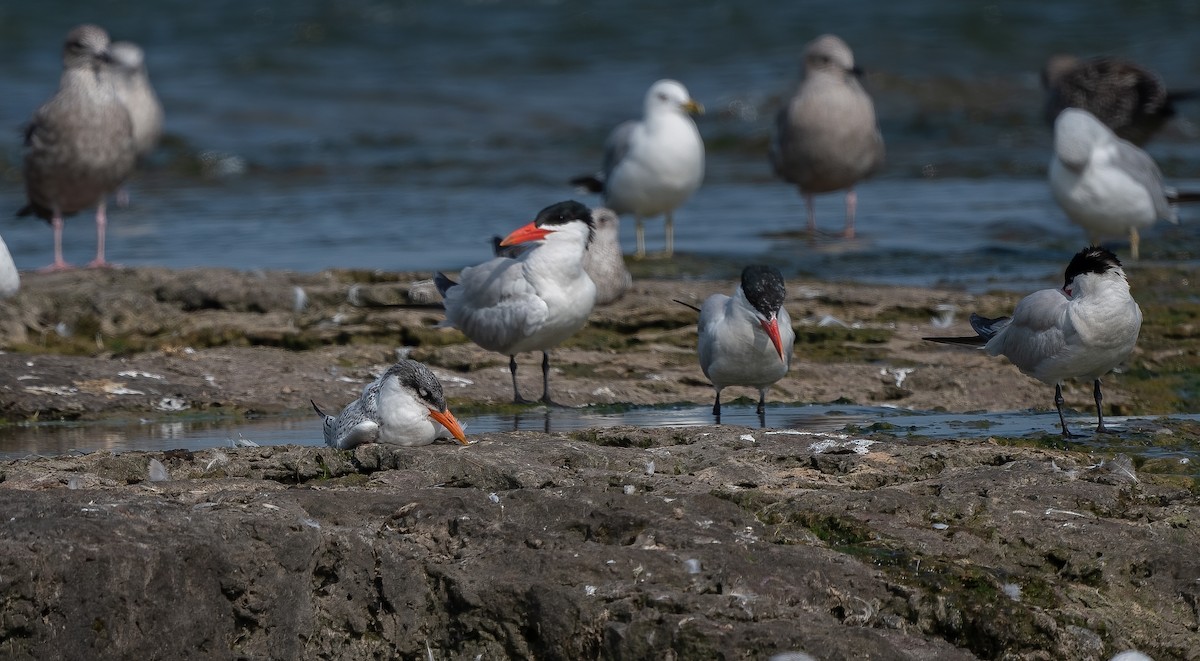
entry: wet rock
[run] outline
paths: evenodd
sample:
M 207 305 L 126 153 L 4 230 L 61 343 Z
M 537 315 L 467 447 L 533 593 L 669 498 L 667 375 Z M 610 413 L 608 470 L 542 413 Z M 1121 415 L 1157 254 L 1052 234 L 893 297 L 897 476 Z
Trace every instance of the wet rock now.
M 413 449 L 368 444 L 347 452 L 318 447 L 225 448 L 197 452 L 98 454 L 7 462 L 0 470 L 0 589 L 7 595 L 0 623 L 7 658 L 164 658 L 206 654 L 261 658 L 368 657 L 501 658 L 761 658 L 802 650 L 824 659 L 1102 658 L 1133 646 L 1157 659 L 1186 658 L 1197 648 L 1197 526 L 1200 505 L 1187 489 L 1142 482 L 1113 484 L 1071 478 L 1056 466 L 1086 459 L 1070 453 L 969 442 L 900 441 L 876 433 L 864 453 L 829 454 L 819 441 L 738 428 L 700 427 L 683 429 L 622 428 L 575 434 L 512 433 L 481 435 L 469 448 L 444 443 Z M 171 473 L 172 481 L 151 482 L 146 467 L 153 459 Z M 834 471 L 823 470 L 822 457 L 854 461 Z M 877 473 L 881 486 L 863 488 L 861 477 Z M 932 455 L 940 462 L 936 474 L 925 468 Z

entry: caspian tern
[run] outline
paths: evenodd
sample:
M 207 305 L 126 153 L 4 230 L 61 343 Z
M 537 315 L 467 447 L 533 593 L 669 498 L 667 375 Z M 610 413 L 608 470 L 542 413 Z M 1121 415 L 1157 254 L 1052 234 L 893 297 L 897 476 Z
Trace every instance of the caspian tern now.
M 58 92 L 37 110 L 26 130 L 23 168 L 28 204 L 17 212 L 18 216 L 34 215 L 50 222 L 54 233 L 54 262 L 45 270 L 59 270 L 71 268 L 62 257 L 62 237 L 64 218 L 96 205 L 97 255 L 88 266 L 105 267 L 106 196 L 117 189 L 134 168 L 136 155 L 131 118 L 117 95 L 114 86 L 108 34 L 96 25 L 81 25 L 67 35 L 63 55 L 64 67 Z
M 600 207 L 592 209 L 592 218 L 594 227 L 593 238 L 586 249 L 583 260 L 583 266 L 596 287 L 596 306 L 606 305 L 620 299 L 632 286 L 632 277 L 626 266 L 619 241 L 619 218 L 615 212 L 604 207 Z M 492 240 L 493 252 L 495 256 L 515 258 L 536 246 L 529 244 L 524 244 L 501 247 L 502 237 L 494 236 Z
M 1129 234 L 1132 256 L 1135 261 L 1139 256 L 1139 228 L 1152 226 L 1159 218 L 1178 224 L 1178 218 L 1169 201 L 1159 168 L 1146 152 L 1129 142 L 1120 138 L 1088 111 L 1068 107 L 1056 118 L 1054 133 L 1054 155 L 1049 166 L 1049 181 L 1054 198 L 1072 222 L 1084 228 L 1093 244 L 1104 238 Z
M 637 257 L 645 257 L 644 219 L 661 215 L 665 216 L 665 257 L 673 255 L 673 212 L 698 189 L 703 179 L 705 166 L 704 144 L 695 123 L 688 114 L 702 114 L 703 107 L 692 99 L 686 88 L 677 81 L 665 79 L 654 83 L 645 95 L 643 119 L 623 121 L 607 137 L 601 173 L 573 178 L 570 183 L 586 187 L 589 191 L 603 194 L 604 205 L 619 214 L 633 214 L 636 219 Z
M 872 100 L 859 82 L 861 71 L 855 64 L 853 54 L 845 42 L 836 36 L 827 33 L 810 42 L 805 49 L 805 75 L 801 84 L 778 114 L 770 152 L 770 162 L 779 177 L 797 186 L 806 203 L 809 234 L 816 235 L 814 195 L 846 189 L 846 220 L 844 234 L 846 238 L 854 238 L 857 200 L 854 185 L 881 169 L 884 159 L 884 143 L 877 124 Z
M 324 438 L 327 445 L 339 449 L 350 449 L 362 444 L 378 442 L 406 446 L 423 446 L 450 435 L 466 446 L 467 442 L 463 429 L 446 404 L 441 383 L 428 367 L 412 359 L 402 359 L 364 389 L 360 397 L 351 403 L 337 416 L 327 415 L 312 401 L 314 409 L 323 419 Z
M 764 414 L 766 389 L 786 375 L 790 365 L 795 336 L 787 311 L 782 307 L 786 294 L 784 280 L 777 268 L 752 264 L 743 270 L 740 284 L 731 296 L 716 294 L 708 297 L 701 308 L 698 326 L 698 351 L 701 369 L 717 391 L 712 413 L 719 419 L 721 410 L 720 396 L 723 388 L 733 385 L 753 386 L 759 390 L 760 397 L 756 412 Z
M 1053 125 L 1060 112 L 1069 107 L 1080 108 L 1091 113 L 1120 137 L 1137 145 L 1143 145 L 1176 114 L 1174 102 L 1197 96 L 1195 91 L 1169 91 L 1158 74 L 1135 62 L 1113 57 L 1098 57 L 1085 60 L 1073 55 L 1058 54 L 1049 57 L 1041 72 L 1042 85 L 1046 93 L 1043 113 L 1047 123 Z
M 548 351 L 582 328 L 595 304 L 596 287 L 582 267 L 584 253 L 593 235 L 592 212 L 585 206 L 573 200 L 552 205 L 540 211 L 535 220 L 509 234 L 501 243 L 501 247 L 537 241 L 537 246 L 515 258 L 498 257 L 479 265 L 463 269 L 458 284 L 438 272 L 435 282 L 444 299 L 446 315 L 445 325 L 457 328 L 482 348 L 509 356 L 515 403 L 529 403 L 520 394 L 517 384 L 515 354 L 531 351 L 542 351 L 543 389 L 542 402 L 553 405 L 548 386 L 549 364 Z
M 1076 437 L 1068 430 L 1063 413 L 1062 381 L 1072 378 L 1093 380 L 1098 422 L 1096 432 L 1108 432 L 1103 420 L 1100 378 L 1127 359 L 1135 347 L 1142 320 L 1141 310 L 1131 295 L 1126 275 L 1117 257 L 1107 249 L 1091 246 L 1077 253 L 1066 268 L 1064 286 L 1060 289 L 1044 289 L 1028 295 L 1018 303 L 1011 317 L 989 319 L 972 313 L 970 320 L 977 336 L 945 338 L 933 337 L 923 338 L 937 342 L 981 346 L 988 354 L 1005 356 L 1023 373 L 1055 388 L 1055 401 L 1064 437 Z

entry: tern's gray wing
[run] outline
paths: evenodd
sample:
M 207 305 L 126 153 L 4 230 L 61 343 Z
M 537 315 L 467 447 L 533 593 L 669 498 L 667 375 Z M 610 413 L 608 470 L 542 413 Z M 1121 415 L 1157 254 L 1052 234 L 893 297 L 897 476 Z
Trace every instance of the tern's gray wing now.
M 1010 322 L 987 343 L 986 350 L 991 355 L 1004 355 L 1023 372 L 1036 375 L 1043 363 L 1055 357 L 1072 342 L 1076 332 L 1067 319 L 1069 300 L 1061 290 L 1046 289 L 1032 293 L 1020 301 L 1014 310 Z
M 1118 139 L 1116 143 L 1116 151 L 1113 163 L 1122 170 L 1128 173 L 1136 182 L 1146 188 L 1153 200 L 1157 217 L 1163 219 L 1170 219 L 1175 223 L 1175 215 L 1170 206 L 1160 170 L 1150 155 L 1142 149 L 1127 141 Z
M 365 443 L 375 442 L 379 435 L 378 394 L 382 384 L 378 380 L 365 388 L 361 397 L 348 405 L 336 418 L 326 436 L 327 445 L 341 449 L 349 449 Z
M 638 120 L 627 120 L 613 129 L 606 141 L 602 168 L 606 181 L 612 172 L 625 157 L 630 149 L 631 137 L 638 124 Z

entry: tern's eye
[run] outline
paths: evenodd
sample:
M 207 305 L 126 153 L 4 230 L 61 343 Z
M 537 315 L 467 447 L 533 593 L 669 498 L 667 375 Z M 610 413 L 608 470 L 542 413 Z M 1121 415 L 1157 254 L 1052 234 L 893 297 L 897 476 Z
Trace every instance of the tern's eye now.
M 662 101 L 666 101 L 668 100 L 668 96 L 664 93 L 661 92 L 657 94 L 658 99 Z

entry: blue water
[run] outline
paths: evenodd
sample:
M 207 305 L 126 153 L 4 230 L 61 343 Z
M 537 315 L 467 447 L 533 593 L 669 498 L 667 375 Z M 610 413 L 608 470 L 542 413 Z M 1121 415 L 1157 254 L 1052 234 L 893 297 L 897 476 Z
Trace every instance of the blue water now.
M 1119 53 L 1153 66 L 1174 88 L 1200 88 L 1200 42 L 1193 37 L 1200 11 L 1197 3 L 971 2 L 842 3 L 741 1 L 705 2 L 439 2 L 214 0 L 207 2 L 134 0 L 85 2 L 43 0 L 0 4 L 0 52 L 6 92 L 0 96 L 0 217 L 22 205 L 19 128 L 57 86 L 62 36 L 77 22 L 94 21 L 146 48 L 151 75 L 167 110 L 167 140 L 131 185 L 132 206 L 110 211 L 109 258 L 121 264 L 315 270 L 332 267 L 408 270 L 455 269 L 487 258 L 487 238 L 521 225 L 546 204 L 577 195 L 564 179 L 598 167 L 603 139 L 613 124 L 639 113 L 644 90 L 658 77 L 678 77 L 710 111 L 698 123 L 708 146 L 707 183 L 677 215 L 678 251 L 776 263 L 786 274 L 907 284 L 1023 288 L 1052 282 L 1085 238 L 1056 209 L 1044 181 L 1050 133 L 1040 122 L 1037 70 L 1050 52 Z M 806 243 L 789 234 L 803 224 L 799 195 L 772 177 L 765 154 L 772 116 L 796 81 L 803 44 L 824 30 L 839 33 L 853 47 L 874 97 L 888 148 L 888 168 L 859 189 L 859 241 Z M 1200 104 L 1182 106 L 1182 118 L 1149 147 L 1173 184 L 1200 189 Z M 1196 208 L 1184 209 L 1182 227 L 1161 226 L 1143 235 L 1146 261 L 1192 262 L 1200 249 Z M 3 219 L 0 230 L 21 270 L 50 262 L 50 230 L 40 221 Z M 86 263 L 94 251 L 94 229 L 86 213 L 67 223 L 67 259 Z M 831 194 L 818 200 L 819 224 L 832 232 L 842 227 L 842 198 Z M 661 245 L 661 223 L 649 224 L 650 248 Z M 626 226 L 622 242 L 632 250 L 632 228 Z

